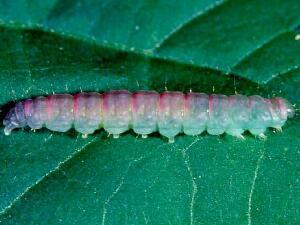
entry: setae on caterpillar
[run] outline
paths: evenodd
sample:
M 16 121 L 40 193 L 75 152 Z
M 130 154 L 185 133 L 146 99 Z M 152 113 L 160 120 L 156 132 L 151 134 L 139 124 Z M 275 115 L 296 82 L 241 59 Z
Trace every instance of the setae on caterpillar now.
M 266 127 L 272 127 L 281 130 L 288 117 L 293 117 L 295 112 L 293 107 L 287 100 L 277 97 L 270 100 L 256 95 L 252 96 L 234 95 L 228 96 L 222 95 L 198 93 L 164 92 L 160 94 L 153 91 L 139 91 L 134 93 L 124 90 L 114 90 L 103 94 L 95 93 L 80 93 L 73 96 L 68 94 L 56 94 L 45 97 L 39 97 L 33 100 L 29 99 L 18 103 L 9 111 L 4 120 L 4 132 L 8 136 L 13 129 L 28 126 L 34 129 L 39 129 L 45 126 L 52 131 L 65 132 L 73 126 L 76 130 L 86 136 L 98 129 L 103 128 L 115 138 L 118 138 L 120 134 L 131 128 L 145 139 L 149 133 L 158 131 L 162 135 L 168 138 L 170 142 L 174 142 L 174 137 L 181 132 L 187 135 L 199 135 L 205 130 L 212 135 L 218 135 L 224 133 L 242 138 L 243 131 L 248 130 L 253 134 L 263 138 Z

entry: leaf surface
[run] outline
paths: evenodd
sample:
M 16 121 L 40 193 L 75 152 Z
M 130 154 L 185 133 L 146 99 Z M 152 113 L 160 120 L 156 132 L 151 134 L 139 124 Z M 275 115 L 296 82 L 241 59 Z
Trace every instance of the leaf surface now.
M 261 95 L 265 97 L 281 96 L 300 106 L 300 43 L 295 37 L 299 33 L 300 7 L 298 0 L 261 0 L 177 1 L 122 1 L 118 0 L 60 1 L 14 1 L 0 0 L 0 90 L 1 119 L 14 102 L 33 97 L 55 93 L 76 93 L 81 91 L 97 91 L 102 92 L 115 89 L 126 89 L 133 91 L 143 89 L 160 91 L 169 90 L 230 94 Z M 0 223 L 7 224 L 251 224 L 300 224 L 300 164 L 300 120 L 298 116 L 286 122 L 282 133 L 267 132 L 268 139 L 264 142 L 247 134 L 245 142 L 226 135 L 214 136 L 203 134 L 198 137 L 179 135 L 174 144 L 169 144 L 156 133 L 145 139 L 137 138 L 133 132 L 128 132 L 119 139 L 111 139 L 102 129 L 84 140 L 74 131 L 59 133 L 43 130 L 32 132 L 27 129 L 14 131 L 9 138 L 0 133 Z

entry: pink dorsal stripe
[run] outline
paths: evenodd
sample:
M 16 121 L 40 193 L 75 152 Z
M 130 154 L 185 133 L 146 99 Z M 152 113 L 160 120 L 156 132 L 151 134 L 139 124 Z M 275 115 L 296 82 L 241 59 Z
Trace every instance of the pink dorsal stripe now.
M 208 104 L 208 113 L 209 117 L 211 117 L 213 108 L 213 95 L 209 95 Z
M 30 116 L 30 106 L 31 106 L 28 100 L 27 99 L 24 103 L 24 107 L 25 115 L 26 118 Z
M 52 101 L 51 103 L 52 99 L 52 96 L 51 95 L 47 97 L 46 100 L 46 107 L 47 115 L 47 119 L 50 120 L 52 115 Z

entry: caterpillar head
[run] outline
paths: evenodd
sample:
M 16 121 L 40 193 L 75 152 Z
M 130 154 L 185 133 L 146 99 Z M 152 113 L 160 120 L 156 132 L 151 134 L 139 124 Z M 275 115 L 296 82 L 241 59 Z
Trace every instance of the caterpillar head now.
M 16 128 L 24 127 L 26 125 L 26 121 L 24 111 L 24 107 L 22 103 L 18 103 L 17 105 L 8 112 L 4 119 L 3 124 L 5 126 L 4 130 L 4 134 L 6 135 L 10 135 L 11 131 Z

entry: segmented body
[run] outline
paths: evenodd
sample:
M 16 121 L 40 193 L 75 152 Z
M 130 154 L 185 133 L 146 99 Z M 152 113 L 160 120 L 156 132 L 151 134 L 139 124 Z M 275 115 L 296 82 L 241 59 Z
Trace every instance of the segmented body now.
M 145 137 L 149 134 L 157 131 L 162 135 L 168 138 L 170 142 L 174 142 L 174 137 L 181 132 L 187 135 L 196 135 L 200 134 L 205 130 L 212 135 L 219 135 L 225 132 L 234 136 L 240 137 L 245 130 L 249 130 L 254 135 L 263 135 L 267 127 L 281 128 L 289 117 L 293 116 L 294 112 L 293 106 L 286 100 L 282 98 L 265 99 L 259 96 L 249 96 L 235 95 L 229 96 L 221 95 L 198 93 L 165 92 L 160 94 L 153 91 L 140 91 L 135 93 L 131 93 L 125 90 L 117 90 L 102 94 L 96 93 L 80 93 L 73 96 L 68 94 L 57 94 L 44 97 L 39 97 L 33 100 L 29 99 L 19 103 L 9 112 L 4 121 L 5 129 L 5 134 L 9 135 L 14 128 L 28 126 L 34 129 L 39 129 L 45 127 L 53 131 L 64 132 L 73 127 L 79 132 L 85 135 L 91 134 L 96 130 L 102 128 L 117 138 L 122 133 L 131 128 L 137 133 Z

